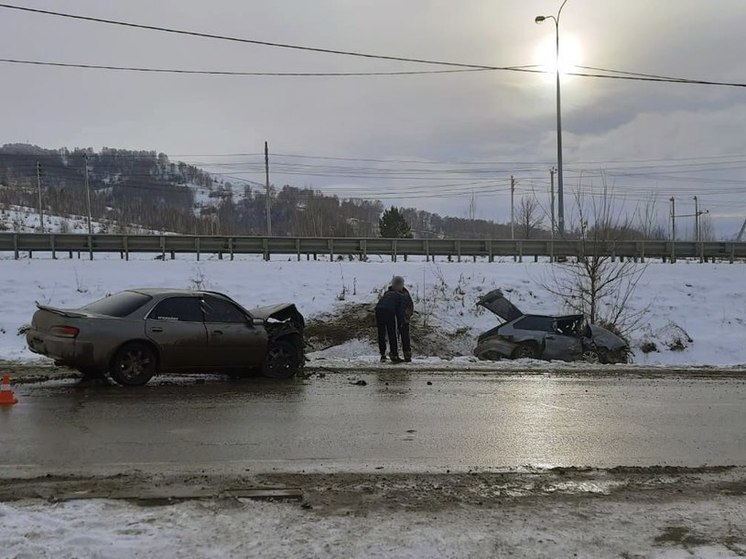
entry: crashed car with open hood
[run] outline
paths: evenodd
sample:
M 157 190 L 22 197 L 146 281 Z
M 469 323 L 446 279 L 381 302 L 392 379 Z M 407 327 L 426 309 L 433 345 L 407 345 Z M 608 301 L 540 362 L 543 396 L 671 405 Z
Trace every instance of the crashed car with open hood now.
M 504 296 L 501 290 L 496 289 L 479 298 L 477 304 L 491 311 L 501 319 L 503 323 L 479 336 L 477 346 L 473 353 L 481 360 L 489 360 L 529 358 L 570 361 L 579 360 L 604 363 L 627 363 L 629 354 L 629 347 L 626 341 L 605 328 L 589 323 L 582 314 L 559 316 L 551 316 L 523 313 Z
M 209 291 L 151 288 L 122 291 L 77 309 L 61 309 L 39 304 L 27 333 L 27 342 L 31 351 L 54 359 L 56 363 L 79 370 L 86 376 L 97 376 L 107 373 L 118 383 L 126 385 L 144 385 L 154 375 L 161 372 L 176 373 L 220 372 L 235 374 L 256 371 L 267 377 L 280 378 L 292 377 L 304 364 L 303 317 L 294 304 L 287 303 L 248 310 L 224 294 Z

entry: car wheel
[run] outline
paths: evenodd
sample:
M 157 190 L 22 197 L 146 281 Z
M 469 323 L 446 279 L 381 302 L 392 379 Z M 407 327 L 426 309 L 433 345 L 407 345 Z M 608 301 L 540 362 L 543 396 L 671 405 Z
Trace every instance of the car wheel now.
M 599 351 L 595 349 L 586 349 L 582 355 L 582 360 L 587 363 L 593 364 L 597 364 L 602 363 L 602 357 Z
M 300 352 L 295 344 L 286 340 L 279 340 L 270 343 L 269 348 L 262 367 L 262 375 L 269 378 L 285 379 L 293 377 L 297 373 L 300 368 Z
M 488 350 L 490 349 L 479 352 L 477 355 L 477 358 L 482 361 L 498 361 L 503 357 L 500 353 L 495 350 Z
M 538 353 L 537 348 L 534 344 L 528 343 L 521 343 L 513 350 L 512 357 L 514 359 L 535 359 L 539 357 Z
M 620 351 L 610 352 L 605 356 L 605 362 L 611 364 L 625 364 L 629 362 L 629 353 L 625 350 L 618 350 Z
M 156 367 L 157 361 L 155 353 L 148 345 L 141 343 L 128 343 L 117 351 L 112 362 L 110 373 L 111 378 L 119 384 L 129 386 L 144 385 L 153 377 L 156 372 Z

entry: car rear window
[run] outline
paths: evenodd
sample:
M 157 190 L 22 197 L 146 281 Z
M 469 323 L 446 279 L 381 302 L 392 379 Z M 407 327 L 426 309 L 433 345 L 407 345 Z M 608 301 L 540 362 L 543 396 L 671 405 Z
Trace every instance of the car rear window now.
M 552 332 L 553 330 L 553 320 L 551 317 L 535 316 L 528 316 L 515 323 L 514 327 L 517 329 L 533 331 Z
M 150 296 L 140 293 L 129 291 L 125 291 L 109 296 L 83 307 L 83 310 L 107 316 L 116 317 L 125 317 L 131 314 L 152 299 Z

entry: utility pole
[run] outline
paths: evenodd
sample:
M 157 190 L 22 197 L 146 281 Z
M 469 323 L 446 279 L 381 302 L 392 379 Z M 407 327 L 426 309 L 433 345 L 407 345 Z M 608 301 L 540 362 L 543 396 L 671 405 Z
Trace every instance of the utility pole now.
M 42 202 L 41 177 L 41 170 L 40 163 L 41 162 L 37 161 L 36 169 L 37 175 L 38 202 L 38 206 L 40 223 L 40 232 L 43 233 L 45 232 L 44 223 L 43 209 Z
M 700 213 L 698 207 L 698 197 L 694 195 L 695 213 L 695 241 L 698 242 L 700 241 L 700 234 L 699 219 Z
M 271 221 L 271 208 L 270 189 L 269 166 L 269 162 L 268 143 L 269 142 L 265 141 L 265 165 L 266 187 L 266 232 L 267 236 L 271 236 L 272 232 Z
M 550 172 L 550 197 L 551 217 L 550 221 L 551 223 L 551 238 L 554 239 L 555 227 L 555 194 L 554 183 L 555 169 L 551 167 Z
M 676 240 L 676 223 L 675 202 L 675 198 L 671 196 L 670 200 L 671 204 L 671 230 L 672 236 L 671 240 L 675 242 Z
M 84 155 L 85 169 L 85 183 L 87 206 L 87 218 L 88 234 L 92 236 L 92 227 L 91 204 L 91 197 L 89 184 L 88 161 L 88 156 L 87 151 Z
M 513 176 L 511 176 L 511 239 L 514 240 L 515 238 L 515 230 L 514 223 L 515 225 L 514 214 L 514 206 L 515 184 L 515 180 Z

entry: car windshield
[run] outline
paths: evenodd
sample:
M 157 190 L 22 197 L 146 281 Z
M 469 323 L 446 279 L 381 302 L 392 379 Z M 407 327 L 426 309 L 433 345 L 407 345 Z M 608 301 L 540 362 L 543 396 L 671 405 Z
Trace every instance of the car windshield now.
M 83 310 L 107 316 L 122 318 L 128 316 L 141 307 L 152 298 L 149 296 L 141 293 L 130 291 L 124 291 L 101 299 L 84 307 Z

